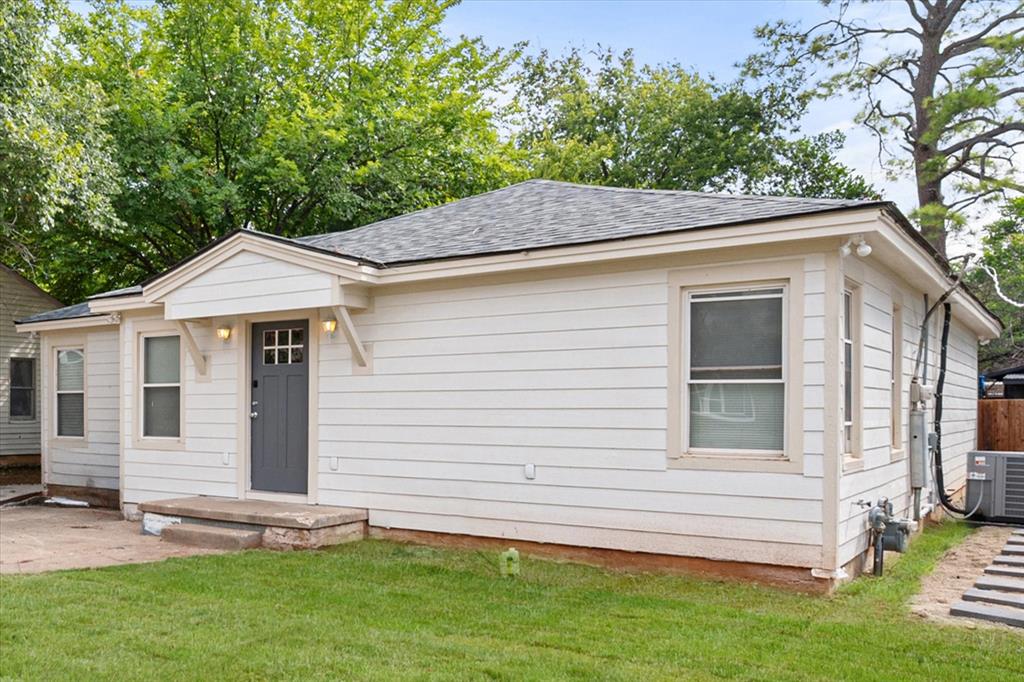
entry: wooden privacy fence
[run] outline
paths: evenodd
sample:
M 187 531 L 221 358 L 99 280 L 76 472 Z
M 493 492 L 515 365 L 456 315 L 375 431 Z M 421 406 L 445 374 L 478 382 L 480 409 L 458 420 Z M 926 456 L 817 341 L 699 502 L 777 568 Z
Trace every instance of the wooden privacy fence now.
M 984 399 L 978 401 L 978 412 L 977 429 L 979 450 L 1000 451 L 1024 451 L 1024 399 Z

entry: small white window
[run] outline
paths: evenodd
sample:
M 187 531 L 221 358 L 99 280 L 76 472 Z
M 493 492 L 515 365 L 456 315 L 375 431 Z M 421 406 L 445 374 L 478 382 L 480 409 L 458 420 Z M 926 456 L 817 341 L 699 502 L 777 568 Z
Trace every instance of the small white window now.
M 688 295 L 687 323 L 689 344 L 685 374 L 688 430 L 686 448 L 690 452 L 748 452 L 760 454 L 782 454 L 784 450 L 786 378 L 785 366 L 785 287 L 692 293 Z
M 858 455 L 858 426 L 857 422 L 860 379 L 859 354 L 858 350 L 859 338 L 859 300 L 857 288 L 844 288 L 843 296 L 842 329 L 843 375 L 843 433 L 844 453 L 853 456 Z
M 63 349 L 57 351 L 56 420 L 56 436 L 61 437 L 84 437 L 84 382 L 85 378 L 84 367 L 84 349 Z
M 180 434 L 181 409 L 180 394 L 181 385 L 180 380 L 181 370 L 180 337 L 176 335 L 150 336 L 143 338 L 142 435 L 148 438 L 178 438 Z
M 892 309 L 891 354 L 891 401 L 890 412 L 891 446 L 895 452 L 903 448 L 902 430 L 902 370 L 903 340 L 902 329 L 903 323 L 901 306 L 894 305 Z

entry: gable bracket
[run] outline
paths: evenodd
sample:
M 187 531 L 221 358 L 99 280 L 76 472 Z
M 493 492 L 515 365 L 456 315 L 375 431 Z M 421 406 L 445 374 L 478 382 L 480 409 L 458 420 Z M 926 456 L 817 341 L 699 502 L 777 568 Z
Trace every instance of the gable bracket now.
M 334 306 L 334 311 L 339 324 L 351 349 L 356 364 L 360 367 L 367 367 L 369 362 L 367 351 L 359 336 L 348 310 L 346 306 Z
M 192 359 L 197 371 L 197 375 L 205 376 L 208 370 L 206 357 L 201 352 L 186 322 L 179 320 L 175 320 L 174 323 L 186 345 L 187 350 Z

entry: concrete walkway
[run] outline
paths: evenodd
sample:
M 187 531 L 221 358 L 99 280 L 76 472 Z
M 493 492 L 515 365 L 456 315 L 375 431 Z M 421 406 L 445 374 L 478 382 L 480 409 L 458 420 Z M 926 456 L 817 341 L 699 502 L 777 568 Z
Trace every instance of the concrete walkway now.
M 28 483 L 24 484 L 7 484 L 0 486 L 0 504 L 18 500 L 35 495 L 41 494 L 43 490 L 43 486 L 38 483 Z
M 141 535 L 139 524 L 125 521 L 118 511 L 83 508 L 55 508 L 38 506 L 0 508 L 0 574 L 29 573 L 159 561 L 172 557 L 217 553 L 213 550 L 166 543 L 155 537 Z

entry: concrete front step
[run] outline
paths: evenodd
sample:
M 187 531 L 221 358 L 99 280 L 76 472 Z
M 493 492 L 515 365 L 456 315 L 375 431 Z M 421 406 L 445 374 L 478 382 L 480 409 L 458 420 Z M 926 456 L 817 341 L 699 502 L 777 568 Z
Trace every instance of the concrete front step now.
M 1024 545 L 1024 536 L 1011 535 L 1006 542 L 1010 545 Z
M 195 524 L 174 524 L 163 529 L 161 537 L 164 541 L 191 546 L 231 551 L 255 548 L 262 545 L 262 532 L 255 530 L 247 530 Z
M 182 517 L 260 526 L 305 529 L 309 530 L 356 522 L 365 522 L 368 517 L 367 510 L 361 509 L 258 500 L 240 500 L 210 497 L 187 497 L 141 503 L 139 511 L 174 517 Z
M 975 587 L 984 590 L 995 590 L 1007 592 L 1011 592 L 1024 593 L 1024 579 L 1010 577 L 988 576 L 983 576 L 976 581 Z
M 1024 546 L 1015 545 L 1011 545 L 1007 544 L 1002 551 L 1003 554 L 1008 554 L 1013 555 L 1024 556 Z
M 141 503 L 138 509 L 143 512 L 143 533 L 161 535 L 173 527 L 217 527 L 261 534 L 263 548 L 283 550 L 319 548 L 366 538 L 368 513 L 365 509 L 311 505 L 261 500 L 241 500 L 207 497 L 191 497 Z
M 1014 567 L 995 564 L 989 566 L 984 569 L 985 573 L 990 575 L 1007 576 L 1020 578 L 1024 578 L 1024 568 Z
M 1002 554 L 997 556 L 992 560 L 994 564 L 1011 566 L 1024 567 L 1024 556 L 1015 556 Z
M 976 602 L 960 601 L 953 604 L 950 610 L 951 615 L 966 617 L 1005 624 L 1024 628 L 1024 609 L 992 605 Z
M 963 594 L 963 601 L 969 601 L 982 602 L 996 605 L 1009 606 L 1024 609 L 1024 594 L 1005 592 L 994 590 L 971 588 Z

